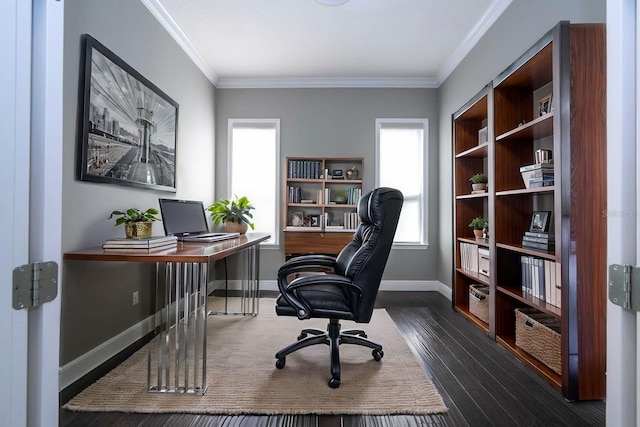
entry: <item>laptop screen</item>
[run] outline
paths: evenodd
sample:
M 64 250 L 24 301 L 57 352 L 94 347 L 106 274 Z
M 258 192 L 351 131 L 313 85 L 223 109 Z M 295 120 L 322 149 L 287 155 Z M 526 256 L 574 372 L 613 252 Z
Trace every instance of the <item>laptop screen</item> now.
M 203 203 L 200 201 L 195 201 L 171 199 L 159 199 L 160 207 L 164 229 L 167 236 L 172 235 L 180 236 L 205 233 L 209 232 Z

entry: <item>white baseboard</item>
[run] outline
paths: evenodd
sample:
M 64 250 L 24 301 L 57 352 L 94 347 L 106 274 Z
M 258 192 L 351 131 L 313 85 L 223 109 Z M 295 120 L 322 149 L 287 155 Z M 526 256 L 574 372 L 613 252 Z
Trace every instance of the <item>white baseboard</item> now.
M 74 360 L 59 368 L 59 391 L 64 389 L 126 348 L 153 331 L 156 317 L 152 315 Z M 451 288 L 438 281 L 382 281 L 380 291 L 437 291 L 451 301 Z M 260 290 L 277 291 L 277 282 L 273 280 L 260 280 Z M 228 284 L 230 290 L 241 290 L 241 281 L 232 279 Z M 220 281 L 214 285 L 214 289 L 224 289 L 224 281 Z
M 153 331 L 155 320 L 155 315 L 153 315 L 131 327 L 98 346 L 76 359 L 59 368 L 59 392 L 78 380 L 88 373 L 108 360 L 149 333 Z

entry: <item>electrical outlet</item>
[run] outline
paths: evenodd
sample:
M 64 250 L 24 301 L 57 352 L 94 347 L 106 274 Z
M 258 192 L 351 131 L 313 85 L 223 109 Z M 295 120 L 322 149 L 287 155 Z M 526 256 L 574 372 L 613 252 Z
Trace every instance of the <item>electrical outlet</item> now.
M 139 301 L 139 296 L 138 291 L 134 291 L 132 295 L 132 305 L 137 305 Z

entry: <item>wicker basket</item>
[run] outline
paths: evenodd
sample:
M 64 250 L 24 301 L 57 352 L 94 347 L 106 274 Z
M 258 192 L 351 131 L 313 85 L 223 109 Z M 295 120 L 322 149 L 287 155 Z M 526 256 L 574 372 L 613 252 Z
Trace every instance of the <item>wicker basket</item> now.
M 484 322 L 489 324 L 489 287 L 483 285 L 475 284 L 469 286 L 469 312 Z
M 560 322 L 559 320 L 551 316 L 533 309 L 515 309 L 516 320 L 515 341 L 516 346 L 528 353 L 557 373 L 561 375 L 561 345 Z

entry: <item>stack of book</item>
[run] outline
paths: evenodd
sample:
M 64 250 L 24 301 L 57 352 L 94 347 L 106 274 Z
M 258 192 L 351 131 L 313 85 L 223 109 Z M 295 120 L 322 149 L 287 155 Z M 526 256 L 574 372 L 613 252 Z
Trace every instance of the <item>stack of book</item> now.
M 141 239 L 115 238 L 107 240 L 103 243 L 102 247 L 105 253 L 148 253 L 173 249 L 177 247 L 177 236 L 154 236 L 149 238 Z
M 554 163 L 539 163 L 521 167 L 520 170 L 526 188 L 533 188 L 550 186 L 554 185 Z
M 523 237 L 522 244 L 523 247 L 548 251 L 555 249 L 555 232 L 534 232 L 526 231 Z

